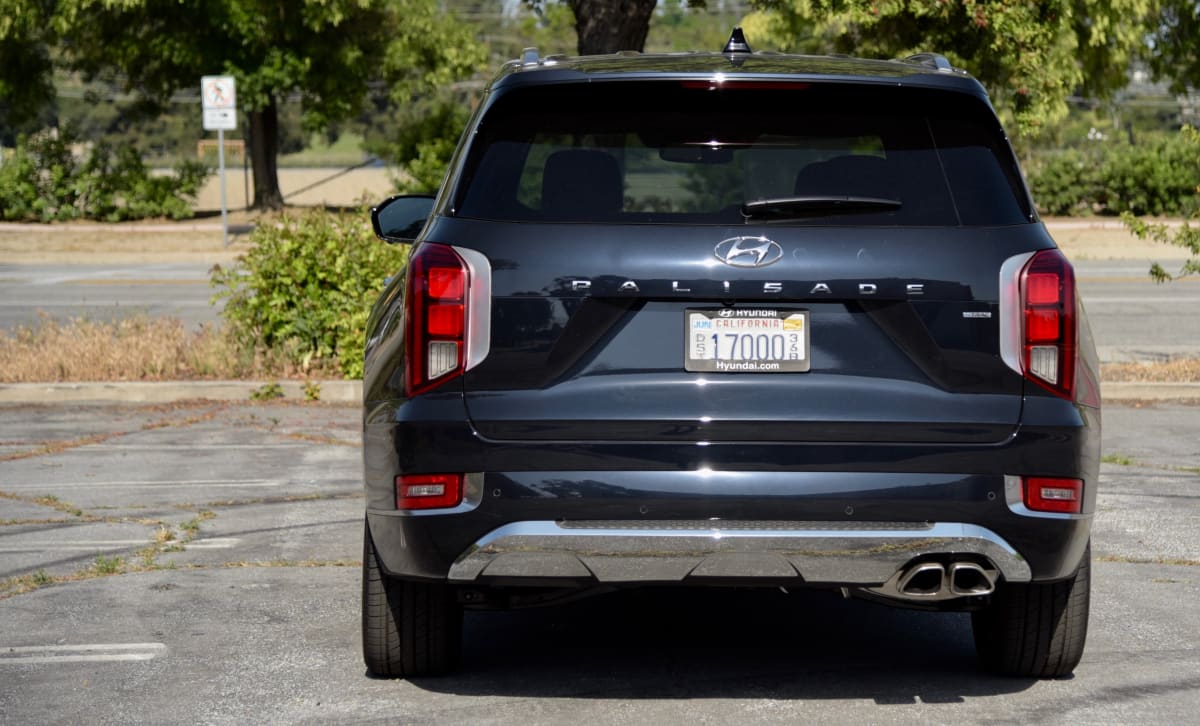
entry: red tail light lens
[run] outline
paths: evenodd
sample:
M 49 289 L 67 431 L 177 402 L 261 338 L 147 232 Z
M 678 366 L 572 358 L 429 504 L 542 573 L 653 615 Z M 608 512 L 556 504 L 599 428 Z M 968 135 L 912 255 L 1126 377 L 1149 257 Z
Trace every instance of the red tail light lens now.
M 397 509 L 413 510 L 457 507 L 462 502 L 463 492 L 463 475 L 457 474 L 432 474 L 402 475 L 395 478 Z
M 1032 257 L 1020 274 L 1020 297 L 1023 314 L 1022 326 L 1021 365 L 1026 378 L 1065 398 L 1073 400 L 1077 341 L 1076 316 L 1076 289 L 1073 268 L 1062 253 L 1056 249 L 1040 251 Z
M 464 369 L 465 334 L 467 317 L 466 293 L 470 283 L 468 267 L 450 246 L 426 243 L 417 249 L 409 263 L 406 352 L 407 361 L 406 380 L 406 395 L 411 397 L 461 374 Z
M 1039 477 L 1025 477 L 1023 481 L 1023 498 L 1025 506 L 1030 510 L 1044 512 L 1078 514 L 1082 511 L 1083 481 L 1078 479 Z

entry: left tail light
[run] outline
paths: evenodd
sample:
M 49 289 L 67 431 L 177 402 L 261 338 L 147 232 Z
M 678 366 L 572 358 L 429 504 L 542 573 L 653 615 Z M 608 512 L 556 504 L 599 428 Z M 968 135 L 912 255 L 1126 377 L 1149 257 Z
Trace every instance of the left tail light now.
M 450 508 L 458 506 L 463 501 L 463 475 L 458 473 L 447 474 L 424 474 L 402 475 L 395 478 L 397 509 L 412 510 Z
M 464 373 L 484 361 L 490 348 L 491 300 L 491 266 L 486 256 L 476 250 L 433 243 L 421 243 L 414 251 L 409 261 L 405 307 L 405 395 L 411 397 L 440 385 Z

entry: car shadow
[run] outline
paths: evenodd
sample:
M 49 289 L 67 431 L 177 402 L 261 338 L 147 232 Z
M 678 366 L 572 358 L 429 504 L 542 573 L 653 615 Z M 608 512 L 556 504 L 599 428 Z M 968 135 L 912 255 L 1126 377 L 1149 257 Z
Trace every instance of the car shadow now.
M 873 699 L 877 704 L 957 703 L 973 697 L 1015 693 L 1030 688 L 1036 680 L 993 677 L 977 669 L 969 616 L 961 613 L 936 613 L 899 609 L 819 591 L 739 590 L 730 589 L 676 590 L 627 590 L 552 608 L 499 612 L 468 612 L 465 623 L 462 669 L 448 677 L 412 679 L 413 684 L 428 691 L 459 695 L 496 695 L 553 698 L 699 699 L 716 698 L 823 699 Z

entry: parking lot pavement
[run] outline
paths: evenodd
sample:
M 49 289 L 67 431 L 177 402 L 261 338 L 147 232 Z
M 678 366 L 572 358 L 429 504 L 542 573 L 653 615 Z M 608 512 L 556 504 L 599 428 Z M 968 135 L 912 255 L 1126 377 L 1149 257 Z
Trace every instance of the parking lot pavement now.
M 197 402 L 166 406 L 0 406 L 0 723 L 274 723 L 381 720 L 415 723 L 843 722 L 1185 723 L 1200 712 L 1200 566 L 1200 408 L 1176 404 L 1107 407 L 1104 466 L 1095 530 L 1092 628 L 1084 660 L 1071 680 L 996 679 L 976 672 L 968 616 L 893 609 L 814 591 L 622 592 L 557 608 L 467 615 L 463 671 L 452 677 L 409 682 L 368 679 L 360 660 L 358 609 L 362 519 L 358 409 L 325 405 Z

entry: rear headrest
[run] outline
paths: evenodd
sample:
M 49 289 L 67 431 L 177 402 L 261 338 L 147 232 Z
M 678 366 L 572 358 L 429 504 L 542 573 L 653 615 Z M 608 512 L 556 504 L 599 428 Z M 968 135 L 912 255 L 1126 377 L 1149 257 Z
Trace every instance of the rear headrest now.
M 846 155 L 807 165 L 797 175 L 793 191 L 797 196 L 828 195 L 847 195 L 889 198 L 896 198 L 898 190 L 894 184 L 887 160 L 880 157 L 863 155 Z
M 544 168 L 542 188 L 542 211 L 550 218 L 593 218 L 617 213 L 622 210 L 624 195 L 620 170 L 616 160 L 612 155 L 601 151 L 573 149 L 555 152 L 548 157 Z

